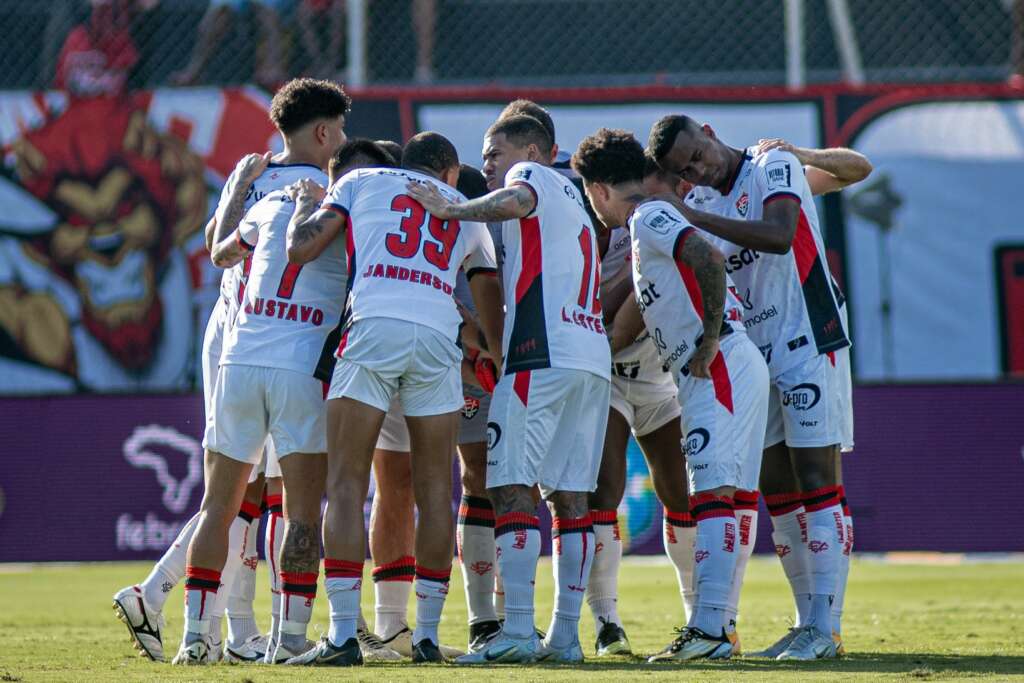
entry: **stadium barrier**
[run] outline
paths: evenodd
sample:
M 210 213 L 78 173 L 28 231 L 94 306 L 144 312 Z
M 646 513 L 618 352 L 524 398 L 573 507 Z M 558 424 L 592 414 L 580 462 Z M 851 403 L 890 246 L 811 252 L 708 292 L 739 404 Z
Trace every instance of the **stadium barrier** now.
M 4 466 L 0 471 L 0 562 L 141 560 L 158 557 L 199 505 L 202 495 L 202 399 L 197 396 L 84 396 L 0 399 L 0 431 L 3 437 Z M 1024 512 L 1015 494 L 1024 489 L 1024 421 L 1020 420 L 1024 384 L 995 385 L 933 385 L 867 386 L 856 388 L 857 450 L 845 459 L 846 492 L 853 512 L 857 551 L 1024 552 Z M 619 511 L 626 551 L 635 554 L 661 554 L 661 512 L 640 455 L 634 446 L 629 455 L 627 495 Z M 758 552 L 771 552 L 769 522 L 762 504 L 757 543 Z M 542 538 L 548 539 L 548 515 L 542 511 Z M 455 497 L 457 506 L 458 480 L 454 471 Z

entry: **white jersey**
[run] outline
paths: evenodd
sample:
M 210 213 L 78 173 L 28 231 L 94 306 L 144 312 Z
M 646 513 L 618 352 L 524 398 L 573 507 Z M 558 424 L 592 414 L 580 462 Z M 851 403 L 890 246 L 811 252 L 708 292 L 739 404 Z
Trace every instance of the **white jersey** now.
M 761 220 L 765 204 L 785 198 L 795 199 L 800 205 L 800 213 L 791 251 L 779 256 L 742 247 L 712 235 L 705 235 L 725 256 L 727 270 L 737 287 L 737 294 L 743 304 L 744 324 L 751 339 L 761 349 L 773 377 L 814 356 L 843 348 L 851 344 L 839 311 L 838 298 L 842 296 L 829 273 L 816 207 L 801 165 L 792 153 L 776 150 L 757 155 L 748 149 L 726 194 L 707 187 L 695 187 L 685 201 L 694 208 L 737 220 Z
M 287 186 L 303 178 L 309 178 L 326 188 L 328 181 L 327 175 L 318 167 L 307 164 L 282 164 L 270 163 L 267 168 L 249 187 L 243 207 L 243 215 L 260 200 L 272 192 L 283 189 Z M 221 281 L 220 291 L 226 305 L 226 325 L 230 326 L 234 321 L 243 292 L 250 265 L 249 258 L 224 271 Z M 229 176 L 223 188 L 215 213 L 218 223 L 222 221 L 230 196 L 230 188 L 238 173 L 241 160 Z
M 635 291 L 646 326 L 654 341 L 663 362 L 675 378 L 696 350 L 704 331 L 702 296 L 693 270 L 675 260 L 676 245 L 691 235 L 699 234 L 671 204 L 658 200 L 639 204 L 628 219 L 633 241 L 633 278 Z M 726 276 L 725 303 L 721 336 L 743 333 L 740 304 L 731 291 L 733 285 Z
M 528 217 L 503 222 L 502 234 L 505 256 L 502 273 L 506 308 L 506 319 L 503 344 L 506 374 L 541 368 L 562 368 L 589 371 L 607 379 L 610 371 L 610 349 L 604 328 L 599 295 L 600 263 L 595 233 L 578 191 L 571 181 L 552 169 L 533 162 L 519 162 L 511 168 L 505 178 L 505 186 L 521 184 L 530 188 L 536 197 L 536 207 Z
M 426 212 L 421 204 L 406 193 L 406 186 L 410 181 L 433 184 L 449 201 L 467 201 L 462 194 L 437 179 L 415 171 L 400 169 L 371 168 L 354 170 L 336 182 L 323 202 L 323 207 L 341 214 L 348 222 L 349 303 L 346 313 L 346 326 L 361 319 L 377 317 L 392 318 L 420 324 L 436 330 L 454 340 L 462 320 L 453 298 L 456 276 L 461 266 L 470 279 L 478 272 L 495 272 L 495 261 L 492 241 L 485 224 L 438 219 Z
M 345 294 L 346 272 L 344 234 L 335 239 L 319 257 L 304 265 L 290 264 L 287 259 L 286 232 L 296 204 L 282 191 L 269 193 L 247 213 L 238 229 L 238 238 L 250 245 L 254 245 L 248 279 L 235 323 L 227 331 L 221 365 L 249 365 L 290 370 L 328 380 L 333 370 L 333 349 L 340 334 L 340 324 Z

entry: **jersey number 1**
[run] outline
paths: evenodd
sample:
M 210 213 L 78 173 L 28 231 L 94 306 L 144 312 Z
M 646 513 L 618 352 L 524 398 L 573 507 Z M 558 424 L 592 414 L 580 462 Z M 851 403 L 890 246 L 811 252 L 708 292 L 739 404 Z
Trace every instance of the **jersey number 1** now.
M 583 309 L 587 309 L 589 304 L 591 313 L 595 315 L 602 313 L 599 296 L 600 278 L 600 261 L 595 252 L 595 246 L 591 231 L 588 227 L 584 226 L 578 236 L 579 243 L 583 256 L 584 265 L 577 304 Z M 591 297 L 590 291 L 592 286 L 593 292 Z
M 422 205 L 409 195 L 398 195 L 392 201 L 390 210 L 404 214 L 398 226 L 401 233 L 388 233 L 385 242 L 386 249 L 396 257 L 406 259 L 413 258 L 419 251 L 422 242 L 424 259 L 444 272 L 449 269 L 451 254 L 460 231 L 460 222 L 455 219 L 443 220 L 430 215 L 427 228 L 433 240 L 422 241 L 422 230 L 427 214 Z

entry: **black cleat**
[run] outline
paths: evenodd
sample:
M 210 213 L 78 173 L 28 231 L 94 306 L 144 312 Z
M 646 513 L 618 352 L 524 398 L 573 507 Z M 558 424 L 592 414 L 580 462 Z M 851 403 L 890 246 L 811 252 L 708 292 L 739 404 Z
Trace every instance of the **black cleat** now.
M 363 659 L 357 638 L 350 638 L 339 647 L 335 647 L 325 635 L 311 650 L 285 661 L 284 665 L 309 666 L 350 666 L 363 664 Z
M 489 643 L 491 639 L 501 631 L 501 625 L 499 621 L 495 620 L 489 620 L 471 624 L 469 628 L 469 637 L 468 652 L 473 653 L 480 651 Z
M 423 663 L 447 663 L 447 661 L 436 644 L 428 638 L 425 638 L 413 645 L 412 656 L 412 661 L 414 664 Z
M 598 657 L 613 655 L 627 655 L 632 654 L 630 644 L 623 628 L 619 625 L 610 621 L 606 621 L 602 618 L 602 626 L 596 640 L 595 646 L 595 650 Z

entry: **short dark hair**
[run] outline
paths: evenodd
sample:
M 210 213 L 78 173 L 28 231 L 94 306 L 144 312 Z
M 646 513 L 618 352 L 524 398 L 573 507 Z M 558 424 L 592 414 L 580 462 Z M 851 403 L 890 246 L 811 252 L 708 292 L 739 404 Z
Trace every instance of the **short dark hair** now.
M 600 182 L 614 185 L 626 182 L 644 180 L 645 156 L 643 147 L 633 134 L 625 130 L 602 128 L 583 140 L 572 157 L 572 168 L 587 182 Z
M 338 172 L 358 161 L 360 166 L 394 168 L 397 164 L 394 159 L 383 147 L 371 140 L 363 138 L 348 139 L 345 145 L 338 149 L 332 157 L 329 164 L 329 171 L 334 178 L 341 174 Z
M 509 103 L 502 111 L 498 118 L 499 120 L 516 115 L 525 115 L 533 117 L 541 123 L 544 127 L 551 139 L 553 145 L 556 140 L 555 129 L 553 120 L 550 114 L 547 110 L 531 100 L 525 99 L 518 99 Z
M 376 140 L 375 143 L 381 147 L 391 155 L 396 165 L 400 165 L 402 156 L 402 146 L 397 142 L 390 140 Z
M 474 167 L 467 164 L 460 164 L 459 176 L 457 184 L 457 190 L 469 199 L 473 199 L 488 194 L 487 182 L 482 172 Z
M 409 169 L 423 168 L 439 173 L 460 165 L 455 146 L 445 137 L 439 133 L 431 131 L 426 131 L 413 136 L 406 144 L 402 152 L 402 167 Z
M 524 147 L 530 144 L 536 145 L 539 151 L 544 154 L 550 155 L 553 148 L 553 141 L 547 130 L 542 123 L 532 116 L 519 114 L 500 119 L 490 126 L 486 133 L 488 137 L 503 133 L 508 140 L 519 147 Z
M 347 114 L 351 107 L 351 100 L 340 85 L 330 81 L 307 78 L 297 78 L 286 83 L 275 94 L 272 100 L 269 113 L 271 121 L 285 135 L 293 133 L 312 121 L 321 118 L 334 118 Z
M 690 117 L 683 115 L 668 115 L 658 120 L 651 129 L 647 147 L 649 153 L 658 164 L 670 151 L 679 133 L 685 131 L 692 134 L 699 130 L 699 125 Z

